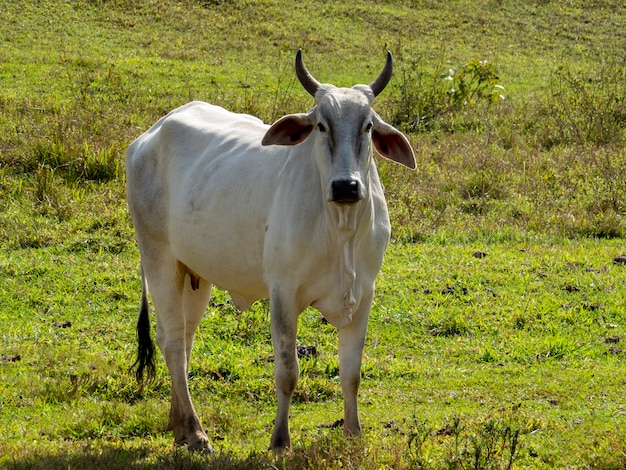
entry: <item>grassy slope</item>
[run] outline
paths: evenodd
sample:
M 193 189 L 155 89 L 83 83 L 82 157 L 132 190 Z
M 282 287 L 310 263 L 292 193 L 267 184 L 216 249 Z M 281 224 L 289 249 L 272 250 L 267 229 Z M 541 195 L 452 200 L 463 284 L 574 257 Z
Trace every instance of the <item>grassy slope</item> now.
M 276 463 L 264 453 L 274 408 L 266 305 L 236 315 L 220 292 L 202 327 L 195 351 L 192 387 L 204 423 L 222 453 L 211 463 L 217 468 L 256 466 L 332 466 L 459 468 L 496 439 L 498 452 L 482 465 L 505 468 L 509 442 L 502 428 L 521 432 L 520 467 L 573 466 L 624 467 L 624 363 L 623 342 L 609 342 L 624 336 L 624 270 L 610 261 L 622 251 L 622 240 L 562 239 L 560 235 L 592 233 L 608 223 L 607 234 L 622 234 L 624 182 L 619 175 L 625 155 L 619 142 L 598 148 L 574 142 L 548 149 L 529 124 L 560 63 L 595 78 L 611 55 L 623 59 L 626 41 L 620 3 L 589 7 L 581 3 L 437 2 L 299 3 L 285 12 L 284 2 L 162 2 L 113 0 L 85 2 L 44 2 L 21 5 L 2 1 L 0 66 L 1 232 L 2 236 L 0 314 L 3 325 L 1 379 L 0 465 L 16 468 L 125 467 L 203 467 L 207 457 L 171 452 L 170 435 L 163 432 L 169 391 L 163 366 L 160 380 L 140 397 L 126 368 L 132 362 L 134 318 L 138 291 L 138 259 L 123 199 L 121 155 L 129 142 L 164 112 L 190 99 L 204 99 L 271 120 L 283 113 L 304 110 L 311 102 L 292 81 L 293 49 L 303 45 L 307 62 L 318 78 L 343 85 L 370 80 L 379 70 L 385 49 L 393 50 L 400 68 L 415 61 L 441 73 L 478 58 L 496 64 L 509 99 L 475 129 L 410 135 L 420 155 L 420 169 L 413 175 L 382 165 L 397 236 L 424 242 L 392 245 L 380 282 L 368 343 L 361 402 L 367 431 L 362 442 L 344 442 L 335 431 L 315 426 L 331 423 L 341 415 L 334 330 L 320 325 L 315 312 L 304 315 L 300 342 L 318 346 L 320 358 L 302 360 L 303 375 L 293 408 L 295 453 Z M 389 117 L 401 92 L 399 74 L 377 107 Z M 471 254 L 479 248 L 489 254 L 480 260 Z

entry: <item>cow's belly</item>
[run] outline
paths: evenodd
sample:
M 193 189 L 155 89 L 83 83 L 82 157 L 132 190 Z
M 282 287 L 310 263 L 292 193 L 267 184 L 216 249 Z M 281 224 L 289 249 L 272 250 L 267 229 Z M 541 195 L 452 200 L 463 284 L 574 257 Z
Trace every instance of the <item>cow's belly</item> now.
M 263 280 L 262 261 L 258 246 L 259 242 L 254 240 L 250 237 L 241 236 L 237 231 L 231 232 L 217 226 L 213 230 L 199 231 L 191 226 L 187 226 L 187 230 L 177 231 L 181 235 L 174 234 L 170 240 L 172 251 L 175 257 L 197 275 L 208 282 L 233 293 L 233 297 L 237 296 L 249 299 L 248 304 L 260 298 L 267 297 L 267 289 Z M 254 231 L 253 227 L 247 227 L 245 231 L 249 232 Z M 247 307 L 239 302 L 238 307 Z

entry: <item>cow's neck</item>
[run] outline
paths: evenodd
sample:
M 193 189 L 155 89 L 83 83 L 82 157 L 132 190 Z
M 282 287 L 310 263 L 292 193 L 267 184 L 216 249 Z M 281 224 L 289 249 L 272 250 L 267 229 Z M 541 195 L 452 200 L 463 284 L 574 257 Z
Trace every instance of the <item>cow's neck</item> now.
M 371 226 L 371 205 L 369 199 L 365 199 L 357 204 L 349 206 L 340 206 L 330 203 L 328 214 L 331 220 L 329 225 L 335 230 L 339 256 L 339 269 L 341 300 L 341 316 L 344 324 L 350 323 L 357 304 L 355 289 L 356 285 L 355 251 L 357 240 L 356 235 L 360 225 L 361 230 Z

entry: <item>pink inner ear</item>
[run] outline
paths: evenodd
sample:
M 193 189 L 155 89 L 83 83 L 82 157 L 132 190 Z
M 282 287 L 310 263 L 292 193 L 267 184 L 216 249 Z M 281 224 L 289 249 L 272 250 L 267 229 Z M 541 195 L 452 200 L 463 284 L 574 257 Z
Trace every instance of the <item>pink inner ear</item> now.
M 374 131 L 372 135 L 372 140 L 377 151 L 384 157 L 390 159 L 411 169 L 415 169 L 416 165 L 413 151 L 408 141 L 403 135 L 398 132 L 390 133 L 386 133 Z
M 372 136 L 372 139 L 376 149 L 382 156 L 388 157 L 389 151 L 386 143 L 385 140 L 380 138 L 380 134 L 376 132 L 374 132 Z

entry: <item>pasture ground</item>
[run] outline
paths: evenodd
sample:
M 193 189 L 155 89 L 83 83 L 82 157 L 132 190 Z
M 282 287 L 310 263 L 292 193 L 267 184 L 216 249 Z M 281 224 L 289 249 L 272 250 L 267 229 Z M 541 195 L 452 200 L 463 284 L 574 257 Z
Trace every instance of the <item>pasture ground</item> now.
M 613 260 L 626 251 L 626 149 L 626 12 L 619 1 L 517 2 L 502 0 L 435 2 L 361 2 L 205 1 L 97 0 L 18 2 L 0 0 L 0 322 L 0 469 L 121 468 L 401 468 L 454 469 L 477 468 L 626 468 L 626 266 Z M 380 70 L 387 48 L 396 57 L 396 75 L 375 106 L 381 115 L 407 133 L 418 153 L 418 168 L 413 174 L 381 161 L 379 166 L 391 210 L 394 238 L 379 278 L 366 349 L 360 398 L 364 436 L 345 440 L 335 422 L 342 414 L 335 333 L 312 309 L 301 316 L 299 343 L 316 348 L 317 355 L 301 359 L 302 373 L 292 412 L 293 451 L 278 459 L 266 451 L 275 408 L 267 302 L 258 302 L 248 312 L 236 313 L 226 294 L 218 290 L 197 335 L 190 381 L 196 406 L 217 452 L 213 457 L 172 447 L 172 434 L 165 432 L 170 388 L 161 358 L 156 381 L 140 391 L 128 369 L 134 356 L 134 326 L 139 298 L 139 260 L 124 198 L 124 150 L 130 142 L 169 109 L 199 98 L 272 121 L 284 113 L 304 111 L 312 102 L 294 81 L 293 56 L 299 46 L 314 76 L 343 86 L 368 81 Z

